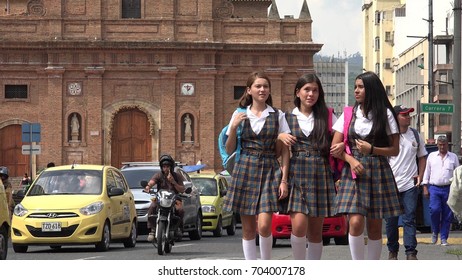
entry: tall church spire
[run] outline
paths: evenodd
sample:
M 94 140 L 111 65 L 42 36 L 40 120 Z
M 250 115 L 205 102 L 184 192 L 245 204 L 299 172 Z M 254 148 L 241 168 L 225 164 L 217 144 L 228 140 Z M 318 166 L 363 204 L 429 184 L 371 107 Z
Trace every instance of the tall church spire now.
M 312 19 L 310 13 L 307 2 L 305 1 L 307 0 L 304 0 L 300 14 L 299 19 L 307 19 L 311 20 Z
M 268 18 L 269 17 L 271 19 L 280 19 L 280 18 L 276 2 L 276 0 L 272 0 L 271 8 L 269 14 Z

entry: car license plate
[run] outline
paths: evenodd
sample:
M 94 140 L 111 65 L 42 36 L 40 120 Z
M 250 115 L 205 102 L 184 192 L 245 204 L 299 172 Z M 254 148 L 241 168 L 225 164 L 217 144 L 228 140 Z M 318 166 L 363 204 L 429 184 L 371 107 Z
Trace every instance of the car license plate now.
M 43 223 L 42 224 L 42 232 L 57 232 L 61 231 L 61 223 L 59 222 L 45 222 Z

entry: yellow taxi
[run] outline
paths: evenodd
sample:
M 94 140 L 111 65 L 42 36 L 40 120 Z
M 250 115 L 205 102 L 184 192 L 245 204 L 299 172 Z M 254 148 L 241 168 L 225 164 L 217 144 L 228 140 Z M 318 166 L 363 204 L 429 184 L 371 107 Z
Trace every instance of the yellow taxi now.
M 137 219 L 134 198 L 122 173 L 116 167 L 101 165 L 66 165 L 46 169 L 38 176 L 20 202 L 14 209 L 11 228 L 11 235 L 13 250 L 18 253 L 26 253 L 29 245 L 44 245 L 56 249 L 64 245 L 94 245 L 98 251 L 108 251 L 111 242 L 122 242 L 125 248 L 135 247 L 137 235 Z
M 203 216 L 202 221 L 202 231 L 212 231 L 213 235 L 217 237 L 222 236 L 223 229 L 226 229 L 228 235 L 234 235 L 236 230 L 236 219 L 232 212 L 224 211 L 223 206 L 223 202 L 227 191 L 228 185 L 226 178 L 220 174 L 208 173 L 191 173 L 190 177 L 193 183 L 199 190 Z
M 3 184 L 1 180 L 0 181 L 0 260 L 5 260 L 7 257 L 8 245 L 10 225 L 10 222 L 8 206 L 5 189 Z

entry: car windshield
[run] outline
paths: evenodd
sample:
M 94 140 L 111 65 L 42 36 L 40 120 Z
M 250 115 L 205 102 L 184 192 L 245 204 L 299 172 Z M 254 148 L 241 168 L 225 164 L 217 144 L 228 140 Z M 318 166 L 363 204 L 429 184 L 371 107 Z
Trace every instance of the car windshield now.
M 102 190 L 102 184 L 101 180 L 102 176 L 102 171 L 94 170 L 57 170 L 55 171 L 47 171 L 42 173 L 30 189 L 27 195 L 29 196 L 50 195 L 77 194 L 85 194 L 92 195 L 101 194 Z
M 192 178 L 192 180 L 194 184 L 199 190 L 200 195 L 203 196 L 217 196 L 218 192 L 217 193 L 216 181 L 215 179 L 203 178 Z
M 121 171 L 126 179 L 128 184 L 131 189 L 140 189 L 144 188 L 141 185 L 141 181 L 149 181 L 152 177 L 156 173 L 160 172 L 160 169 L 156 168 L 158 169 L 122 169 Z

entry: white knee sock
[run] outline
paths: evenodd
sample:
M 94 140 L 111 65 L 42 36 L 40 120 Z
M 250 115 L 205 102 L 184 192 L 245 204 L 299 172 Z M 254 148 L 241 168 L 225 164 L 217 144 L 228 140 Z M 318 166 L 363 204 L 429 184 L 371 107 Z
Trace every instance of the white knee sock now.
M 294 260 L 303 260 L 305 259 L 306 243 L 306 238 L 305 236 L 301 237 L 298 237 L 293 234 L 292 233 L 290 239 L 292 251 Z
M 382 245 L 382 239 L 376 240 L 374 240 L 368 239 L 367 247 L 368 251 L 368 260 L 379 260 L 381 255 Z
M 349 243 L 350 251 L 352 258 L 352 260 L 364 260 L 365 256 L 364 233 L 358 236 L 353 236 L 349 234 Z
M 272 245 L 273 239 L 272 235 L 268 236 L 269 237 L 264 237 L 260 235 L 259 234 L 259 238 L 260 244 L 259 242 L 260 252 L 260 258 L 263 260 L 269 260 L 271 259 Z
M 308 260 L 320 260 L 322 255 L 323 247 L 323 242 L 317 243 L 308 242 L 308 246 L 307 251 L 308 252 L 307 257 Z
M 305 248 L 306 252 L 305 253 L 305 259 L 308 260 L 309 256 L 309 242 L 307 237 L 306 239 L 306 243 Z
M 242 245 L 245 259 L 248 260 L 255 260 L 257 259 L 256 254 L 256 243 L 255 239 L 250 240 L 246 240 L 242 239 Z

